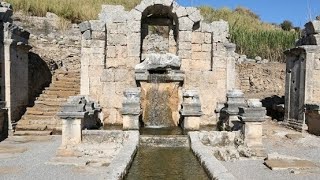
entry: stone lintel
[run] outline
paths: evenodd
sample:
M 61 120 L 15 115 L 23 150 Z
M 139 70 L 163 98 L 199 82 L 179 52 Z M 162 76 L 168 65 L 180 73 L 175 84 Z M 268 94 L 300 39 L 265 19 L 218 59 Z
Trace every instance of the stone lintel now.
M 185 78 L 185 75 L 183 71 L 177 70 L 169 70 L 167 75 L 166 73 L 165 76 L 166 81 L 171 82 L 183 82 Z M 137 81 L 149 81 L 151 77 L 150 72 L 147 70 L 136 70 L 135 73 L 135 77 Z
M 247 117 L 239 116 L 239 119 L 244 122 L 263 122 L 267 120 L 269 118 L 265 116 L 263 117 Z
M 84 119 L 84 117 L 90 113 L 86 112 L 59 112 L 58 111 L 57 116 L 63 119 L 69 120 L 80 119 Z
M 171 19 L 167 18 L 155 18 L 149 17 L 151 18 L 147 18 L 143 20 L 145 24 L 151 25 L 164 26 L 169 26 L 173 24 L 173 21 Z
M 181 113 L 182 116 L 185 117 L 201 117 L 203 115 L 202 111 L 198 112 L 200 111 L 188 111 L 182 110 Z

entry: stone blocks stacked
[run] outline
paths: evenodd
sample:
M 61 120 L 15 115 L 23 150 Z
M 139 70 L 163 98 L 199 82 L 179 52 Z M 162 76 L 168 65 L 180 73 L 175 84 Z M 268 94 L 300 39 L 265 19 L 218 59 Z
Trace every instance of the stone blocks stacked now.
M 69 98 L 67 103 L 62 106 L 62 111 L 57 114 L 62 120 L 62 146 L 70 146 L 75 145 L 81 143 L 82 137 L 82 131 L 84 128 L 88 128 L 92 127 L 97 123 L 98 119 L 91 119 L 93 118 L 97 118 L 97 116 L 93 116 L 101 109 L 98 107 L 96 107 L 95 103 L 87 100 L 84 96 L 73 96 Z
M 133 88 L 131 89 L 125 90 L 124 94 L 125 98 L 123 102 L 123 107 L 122 111 L 123 119 L 123 129 L 126 130 L 139 130 L 139 117 L 141 113 L 141 108 L 140 99 L 141 89 L 139 88 Z
M 167 0 L 163 1 L 155 0 L 143 0 L 140 4 L 128 12 L 121 6 L 106 5 L 102 6 L 102 11 L 99 15 L 99 20 L 83 22 L 80 26 L 82 33 L 82 61 L 81 94 L 85 95 L 89 95 L 100 102 L 104 118 L 103 121 L 106 124 L 123 124 L 123 116 L 121 112 L 123 105 L 121 100 L 123 93 L 126 89 L 139 86 L 139 81 L 147 81 L 148 74 L 149 72 L 137 70 L 135 80 L 135 66 L 144 60 L 144 55 L 142 51 L 144 34 L 142 27 L 147 24 L 144 20 L 149 19 L 158 19 L 152 16 L 155 14 L 162 16 L 162 11 L 168 13 L 165 18 L 170 17 L 172 22 L 169 26 L 169 52 L 178 56 L 181 60 L 181 66 L 179 70 L 174 68 L 167 74 L 172 82 L 184 82 L 180 84 L 181 88 L 198 90 L 201 100 L 203 115 L 201 118 L 201 124 L 216 124 L 214 110 L 217 103 L 225 101 L 225 94 L 227 90 L 234 88 L 234 83 L 229 83 L 234 81 L 234 61 L 228 57 L 233 49 L 226 46 L 228 34 L 228 25 L 225 21 L 220 21 L 209 24 L 202 22 L 202 18 L 198 9 L 190 7 L 184 7 L 180 6 L 173 0 Z M 222 93 L 214 93 L 217 90 Z
M 1 66 L 2 71 L 1 78 L 1 99 L 6 101 L 6 106 L 8 109 L 8 119 L 9 133 L 11 133 L 11 129 L 13 129 L 14 124 L 20 119 L 23 114 L 28 103 L 28 53 L 31 48 L 28 44 L 30 33 L 19 27 L 13 24 L 11 19 L 12 13 L 12 6 L 9 4 L 1 1 L 0 6 L 0 26 L 3 26 L 1 34 L 0 32 L 0 37 L 3 41 L 0 46 Z
M 185 90 L 183 93 L 183 101 L 182 105 L 181 114 L 184 119 L 183 124 L 183 128 L 187 130 L 199 130 L 200 128 L 200 123 L 202 114 L 203 114 L 201 110 L 201 103 L 199 97 L 199 92 L 195 90 Z
M 238 117 L 239 113 L 239 107 L 244 107 L 248 105 L 246 104 L 243 92 L 240 90 L 234 89 L 227 92 L 227 104 L 226 102 L 227 109 L 228 118 L 227 127 L 228 129 L 237 131 L 238 129 L 239 131 L 242 126 L 242 124 L 240 121 Z
M 243 133 L 246 145 L 256 153 L 256 156 L 265 156 L 265 153 L 263 148 L 262 139 L 262 122 L 263 122 L 268 119 L 267 118 L 266 113 L 266 108 L 261 106 L 263 105 L 262 104 L 259 99 L 249 99 L 248 102 L 248 106 L 246 107 L 239 107 L 240 113 L 239 113 L 241 121 L 245 123 L 242 129 L 242 133 Z

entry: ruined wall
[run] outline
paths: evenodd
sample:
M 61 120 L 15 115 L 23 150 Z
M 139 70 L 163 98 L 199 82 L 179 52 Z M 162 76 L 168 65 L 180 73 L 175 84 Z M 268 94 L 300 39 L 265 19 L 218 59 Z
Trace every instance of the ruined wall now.
M 226 91 L 235 87 L 235 60 L 232 55 L 236 47 L 227 41 L 228 33 L 228 24 L 223 21 L 214 22 L 210 24 L 202 22 L 200 12 L 196 8 L 182 7 L 171 0 L 159 2 L 145 0 L 134 9 L 128 12 L 121 6 L 116 6 L 106 5 L 102 7 L 102 11 L 99 16 L 99 20 L 88 21 L 81 24 L 80 29 L 82 33 L 81 84 L 81 95 L 89 95 L 100 103 L 103 109 L 104 123 L 109 124 L 122 124 L 122 118 L 121 111 L 122 107 L 123 93 L 126 89 L 139 86 L 135 79 L 135 66 L 143 60 L 141 56 L 141 43 L 143 43 L 141 35 L 141 19 L 145 16 L 146 10 L 161 14 L 169 9 L 169 16 L 173 17 L 178 34 L 177 43 L 174 39 L 172 34 L 169 34 L 169 46 L 170 52 L 177 50 L 177 54 L 182 61 L 181 70 L 185 72 L 185 77 L 182 87 L 179 88 L 180 101 L 182 101 L 182 89 L 192 89 L 200 91 L 200 98 L 204 115 L 202 117 L 201 124 L 215 124 L 216 122 L 214 111 L 218 102 L 225 102 Z
M 281 63 L 268 63 L 264 64 L 252 63 L 243 63 L 241 64 L 237 64 L 236 67 L 238 76 L 237 79 L 237 85 L 244 93 L 246 98 L 257 98 L 261 99 L 275 95 L 280 96 L 284 96 L 285 92 L 285 82 L 286 68 L 285 64 Z
M 11 5 L 1 1 L 0 7 L 1 23 L 0 22 L 1 32 L 1 61 L 1 100 L 6 101 L 6 108 L 8 109 L 8 113 L 9 129 L 12 129 L 12 124 L 19 120 L 25 109 L 28 104 L 28 51 L 32 48 L 28 45 L 28 41 L 30 33 L 19 27 L 13 24 L 11 19 L 12 13 L 12 9 Z
M 319 89 L 320 82 L 319 78 L 320 72 L 320 41 L 319 37 L 320 33 L 320 21 L 316 21 L 308 22 L 305 26 L 305 34 L 298 43 L 299 46 L 285 52 L 287 59 L 286 69 L 287 73 L 286 78 L 285 110 L 285 121 L 292 127 L 300 131 L 302 131 L 303 126 L 305 122 L 305 108 L 306 104 L 318 104 L 320 101 L 320 87 Z

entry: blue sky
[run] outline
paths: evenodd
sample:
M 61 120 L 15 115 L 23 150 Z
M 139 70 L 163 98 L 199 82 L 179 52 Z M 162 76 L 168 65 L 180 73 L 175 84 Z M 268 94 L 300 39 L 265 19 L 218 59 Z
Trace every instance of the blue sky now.
M 279 24 L 285 20 L 289 20 L 295 24 L 293 25 L 302 27 L 309 19 L 311 13 L 313 19 L 318 15 L 320 15 L 320 0 L 177 0 L 179 4 L 185 6 L 189 6 L 193 5 L 194 6 L 207 5 L 211 6 L 215 8 L 226 7 L 233 9 L 239 6 L 243 6 L 248 8 L 260 16 L 261 19 L 266 22 L 277 23 Z

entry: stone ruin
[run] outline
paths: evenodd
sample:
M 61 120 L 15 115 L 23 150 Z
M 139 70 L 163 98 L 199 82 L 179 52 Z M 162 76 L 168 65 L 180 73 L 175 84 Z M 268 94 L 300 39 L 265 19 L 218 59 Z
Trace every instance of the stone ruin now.
M 0 47 L 0 80 L 1 78 L 0 92 L 1 110 L 0 114 L 1 118 L 0 123 L 0 134 L 4 133 L 7 134 L 7 126 L 10 133 L 14 125 L 18 121 L 25 110 L 25 108 L 28 104 L 28 53 L 31 48 L 28 44 L 28 41 L 30 33 L 12 23 L 11 17 L 13 13 L 11 5 L 5 2 L 0 2 L 0 36 L 1 40 Z
M 201 125 L 216 124 L 218 120 L 214 111 L 218 103 L 227 101 L 225 95 L 227 91 L 235 88 L 235 60 L 234 56 L 235 46 L 229 42 L 228 23 L 223 21 L 216 21 L 209 24 L 204 22 L 199 10 L 192 7 L 182 7 L 172 0 L 158 1 L 143 0 L 140 4 L 130 11 L 125 11 L 123 6 L 104 5 L 98 19 L 84 22 L 79 26 L 82 33 L 81 69 L 81 95 L 89 96 L 100 104 L 102 109 L 101 117 L 104 125 L 123 125 L 125 129 L 136 129 L 141 126 L 160 125 L 150 121 L 150 117 L 162 116 L 161 111 L 167 112 L 168 126 L 176 126 L 180 124 L 189 124 L 191 129 L 197 129 Z M 166 102 L 157 115 L 150 113 L 154 105 L 150 98 L 159 103 Z M 128 92 L 136 102 L 135 111 L 130 114 L 125 108 L 134 104 L 128 105 Z M 202 108 L 194 114 L 185 114 L 187 108 Z M 184 101 L 195 98 L 195 106 L 189 105 Z M 190 119 L 187 121 L 197 123 L 183 123 L 183 119 Z M 129 93 L 131 88 L 136 88 L 135 93 Z M 137 110 L 141 108 L 141 113 Z
M 319 79 L 320 67 L 320 21 L 317 20 L 306 23 L 303 37 L 297 42 L 297 47 L 296 47 L 285 52 L 287 59 L 286 69 L 287 73 L 286 77 L 285 110 L 285 121 L 288 125 L 290 127 L 300 131 L 305 129 L 304 124 L 308 125 L 309 131 L 312 133 L 319 135 L 320 129 L 320 124 L 318 119 L 320 98 L 320 83 Z

